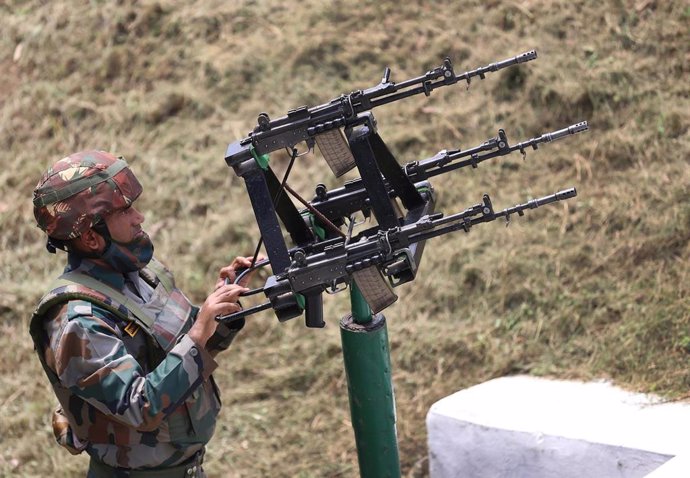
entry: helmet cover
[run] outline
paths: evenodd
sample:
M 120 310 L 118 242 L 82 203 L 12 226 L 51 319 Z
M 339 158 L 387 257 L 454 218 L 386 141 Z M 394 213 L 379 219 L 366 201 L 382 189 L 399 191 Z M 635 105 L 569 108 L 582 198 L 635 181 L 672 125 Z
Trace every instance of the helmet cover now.
M 90 150 L 76 153 L 61 159 L 48 169 L 36 186 L 33 193 L 34 215 L 39 227 L 51 237 L 60 240 L 68 240 L 79 236 L 112 212 L 130 206 L 142 192 L 142 186 L 129 168 L 125 160 L 103 151 Z

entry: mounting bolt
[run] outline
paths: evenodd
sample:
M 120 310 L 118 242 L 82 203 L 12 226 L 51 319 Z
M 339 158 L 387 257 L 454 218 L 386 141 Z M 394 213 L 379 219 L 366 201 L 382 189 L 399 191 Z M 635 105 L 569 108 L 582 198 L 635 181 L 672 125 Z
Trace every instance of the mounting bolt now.
M 305 266 L 306 264 L 306 255 L 304 251 L 300 249 L 299 249 L 294 252 L 293 257 L 293 261 L 296 266 Z

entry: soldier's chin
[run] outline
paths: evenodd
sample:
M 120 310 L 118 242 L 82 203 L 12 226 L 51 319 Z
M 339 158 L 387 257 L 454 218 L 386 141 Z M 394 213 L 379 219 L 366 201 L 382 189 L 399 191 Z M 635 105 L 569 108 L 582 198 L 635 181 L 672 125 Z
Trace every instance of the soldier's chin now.
M 143 230 L 138 231 L 128 242 L 124 242 L 111 238 L 112 242 L 113 242 L 121 246 L 125 246 L 133 247 L 139 245 L 143 243 L 152 243 L 150 236 Z

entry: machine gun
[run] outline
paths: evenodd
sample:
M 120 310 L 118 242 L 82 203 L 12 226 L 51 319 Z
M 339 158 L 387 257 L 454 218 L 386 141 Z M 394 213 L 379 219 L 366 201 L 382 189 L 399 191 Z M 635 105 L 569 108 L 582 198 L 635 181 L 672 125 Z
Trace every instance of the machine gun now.
M 267 113 L 259 113 L 257 126 L 243 139 L 230 144 L 227 149 L 225 159 L 228 165 L 233 167 L 258 155 L 269 153 L 286 147 L 291 148 L 305 140 L 310 148 L 317 142 L 328 163 L 338 177 L 354 166 L 354 160 L 345 151 L 345 156 L 340 156 L 342 141 L 339 131 L 341 127 L 350 127 L 365 121 L 359 115 L 376 107 L 422 93 L 428 96 L 437 88 L 454 84 L 466 80 L 468 87 L 473 77 L 485 78 L 486 73 L 496 71 L 537 58 L 536 50 L 532 50 L 514 57 L 472 70 L 456 76 L 450 59 L 446 58 L 442 65 L 425 73 L 424 75 L 398 83 L 390 81 L 390 69 L 386 68 L 380 83 L 370 88 L 342 95 L 324 104 L 309 108 L 304 106 L 289 111 L 287 115 L 272 121 Z
M 402 172 L 419 189 L 429 186 L 421 182 L 433 177 L 462 168 L 468 167 L 477 168 L 479 164 L 487 160 L 519 151 L 525 158 L 527 149 L 537 150 L 540 144 L 555 141 L 588 130 L 588 123 L 584 121 L 553 132 L 543 134 L 510 146 L 505 130 L 499 129 L 497 136 L 489 139 L 477 146 L 463 150 L 442 150 L 432 157 L 423 160 L 410 162 L 400 167 Z M 310 207 L 300 212 L 304 215 L 309 215 L 309 221 L 318 226 L 318 218 L 323 217 L 338 227 L 343 225 L 346 219 L 356 212 L 362 212 L 366 218 L 371 214 L 371 201 L 362 180 L 358 178 L 347 182 L 341 187 L 328 191 L 325 185 L 320 184 L 315 187 L 315 195 L 309 203 Z M 386 189 L 391 199 L 395 198 L 396 190 L 386 181 Z M 333 229 L 323 228 L 323 234 L 327 237 L 334 237 Z
M 428 95 L 435 89 L 477 76 L 482 79 L 486 73 L 536 59 L 536 51 L 529 52 L 455 76 L 450 59 L 422 76 L 396 84 L 390 81 L 390 70 L 386 68 L 382 82 L 375 87 L 341 96 L 320 106 L 299 108 L 274 121 L 264 113 L 260 113 L 257 127 L 245 138 L 228 145 L 225 160 L 245 182 L 269 260 L 273 274 L 262 287 L 248 294 L 264 292 L 268 302 L 217 319 L 221 321 L 234 321 L 271 307 L 281 322 L 304 314 L 307 327 L 323 327 L 322 292 L 339 292 L 354 281 L 374 313 L 378 313 L 397 300 L 392 288 L 415 279 L 426 239 L 459 230 L 468 231 L 473 225 L 516 214 L 523 215 L 524 210 L 575 197 L 574 187 L 496 213 L 487 194 L 480 203 L 459 213 L 446 216 L 435 212 L 435 192 L 429 181 L 432 177 L 463 167 L 475 167 L 482 161 L 532 147 L 586 130 L 584 122 L 510 146 L 504 130 L 499 130 L 498 136 L 468 150 L 442 151 L 433 157 L 401 166 L 378 134 L 371 108 L 421 93 Z M 287 178 L 298 153 L 294 146 L 304 140 L 310 149 L 317 144 L 334 174 L 338 177 L 356 165 L 361 177 L 331 191 L 319 184 L 313 201 L 302 200 L 287 184 Z M 281 182 L 268 165 L 268 153 L 285 147 L 292 148 L 292 160 Z M 358 212 L 376 218 L 376 226 L 354 234 L 354 216 Z M 285 197 L 284 190 L 296 197 L 306 207 L 301 212 Z M 288 249 L 278 217 L 295 245 Z M 347 224 L 347 233 L 340 230 Z
M 570 188 L 551 195 L 532 200 L 495 212 L 489 195 L 485 194 L 481 203 L 472 206 L 461 212 L 444 217 L 443 213 L 428 214 L 409 224 L 386 230 L 379 230 L 373 235 L 363 234 L 357 237 L 321 243 L 321 247 L 308 250 L 298 248 L 291 251 L 293 260 L 290 267 L 285 274 L 270 277 L 263 288 L 254 291 L 263 291 L 268 298 L 268 302 L 217 319 L 222 322 L 231 322 L 272 307 L 279 320 L 283 321 L 299 316 L 306 305 L 308 314 L 308 326 L 324 326 L 319 304 L 300 303 L 293 294 L 301 294 L 308 298 L 314 296 L 313 290 L 325 291 L 328 286 L 337 291 L 339 284 L 350 282 L 350 276 L 377 266 L 384 276 L 389 278 L 390 286 L 397 286 L 415 278 L 407 273 L 416 266 L 410 247 L 434 237 L 461 230 L 468 232 L 472 226 L 504 218 L 508 221 L 513 214 L 524 215 L 524 211 L 577 196 L 575 188 Z M 374 312 L 378 312 L 392 303 L 386 289 L 382 290 L 378 281 L 367 274 L 359 286 Z

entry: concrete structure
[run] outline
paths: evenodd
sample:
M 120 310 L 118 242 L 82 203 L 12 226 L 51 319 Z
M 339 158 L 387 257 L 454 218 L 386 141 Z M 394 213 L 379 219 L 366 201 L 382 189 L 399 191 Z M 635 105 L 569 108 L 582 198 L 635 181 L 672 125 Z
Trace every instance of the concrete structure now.
M 671 459 L 649 474 L 644 477 L 646 478 L 688 478 L 690 475 L 690 453 L 681 455 Z
M 464 390 L 443 399 L 433 405 L 427 416 L 431 478 L 609 478 L 669 478 L 690 477 L 690 460 L 685 458 L 690 450 L 690 405 L 685 403 L 663 403 L 651 396 L 626 392 L 605 382 L 586 383 L 549 380 L 523 376 L 496 379 Z

